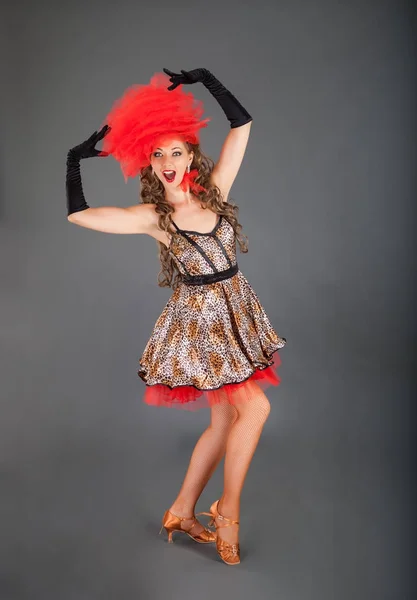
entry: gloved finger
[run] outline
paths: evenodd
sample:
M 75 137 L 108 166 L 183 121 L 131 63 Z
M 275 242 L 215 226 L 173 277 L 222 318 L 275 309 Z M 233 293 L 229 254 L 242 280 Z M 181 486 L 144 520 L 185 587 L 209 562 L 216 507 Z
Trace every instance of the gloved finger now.
M 169 90 L 167 91 L 172 91 L 178 87 L 179 83 L 176 83 L 172 85 L 167 88 Z
M 181 68 L 181 73 L 187 78 L 191 77 L 190 76 L 190 73 L 189 72 L 182 69 Z
M 94 141 L 93 143 L 95 144 L 103 138 L 105 134 L 105 128 L 102 128 L 99 132 L 98 131 L 94 137 Z
M 95 131 L 86 141 L 85 143 L 90 143 L 94 141 L 95 139 L 96 134 L 97 136 L 97 131 Z
M 175 76 L 176 74 L 173 72 L 165 68 L 163 68 L 163 71 L 168 75 L 171 77 Z
M 101 151 L 96 155 L 99 156 L 104 157 L 109 156 L 109 153 L 107 152 Z
M 108 134 L 111 129 L 107 124 L 106 125 L 105 124 L 99 133 L 98 133 L 97 137 L 97 141 L 101 140 L 102 139 Z

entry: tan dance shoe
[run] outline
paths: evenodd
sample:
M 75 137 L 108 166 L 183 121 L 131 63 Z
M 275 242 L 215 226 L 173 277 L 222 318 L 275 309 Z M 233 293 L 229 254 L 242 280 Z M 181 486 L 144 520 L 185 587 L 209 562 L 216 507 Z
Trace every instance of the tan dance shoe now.
M 229 519 L 225 517 L 218 512 L 219 499 L 212 504 L 210 508 L 210 513 L 201 513 L 204 514 L 210 514 L 212 518 L 209 524 L 215 526 L 217 535 L 216 544 L 217 551 L 221 559 L 228 565 L 236 565 L 240 563 L 240 549 L 239 544 L 231 544 L 221 539 L 217 530 L 222 527 L 226 527 L 235 524 L 239 525 L 239 521 Z M 219 521 L 221 522 L 217 524 L 215 520 Z
M 212 543 L 216 541 L 216 533 L 206 528 L 199 532 L 193 535 L 192 530 L 198 522 L 196 516 L 188 517 L 179 517 L 167 510 L 164 514 L 160 534 L 165 527 L 165 529 L 168 535 L 168 542 L 173 543 L 173 533 L 177 531 L 180 532 L 185 533 L 198 543 Z M 186 521 L 188 520 L 193 520 L 192 526 L 187 529 L 182 528 L 181 525 L 182 521 Z M 200 514 L 208 514 L 206 513 L 197 513 Z

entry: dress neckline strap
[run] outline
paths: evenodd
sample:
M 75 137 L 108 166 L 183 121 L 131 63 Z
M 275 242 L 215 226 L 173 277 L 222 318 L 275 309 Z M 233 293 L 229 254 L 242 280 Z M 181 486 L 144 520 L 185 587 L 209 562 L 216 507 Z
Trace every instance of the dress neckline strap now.
M 219 215 L 219 218 L 213 229 L 210 232 L 204 233 L 191 230 L 180 229 L 175 222 L 171 219 L 176 229 L 179 233 L 188 233 L 196 235 L 207 236 L 213 235 L 217 230 L 220 225 L 221 221 L 222 221 L 223 215 Z

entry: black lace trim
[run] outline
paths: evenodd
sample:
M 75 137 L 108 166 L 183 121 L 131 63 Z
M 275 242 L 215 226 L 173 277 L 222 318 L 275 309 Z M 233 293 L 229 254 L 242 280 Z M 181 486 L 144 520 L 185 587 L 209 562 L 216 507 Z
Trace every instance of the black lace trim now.
M 188 276 L 184 275 L 181 276 L 181 281 L 188 285 L 204 285 L 218 282 L 229 278 L 233 276 L 238 272 L 239 268 L 237 263 L 229 268 L 225 270 L 214 273 L 209 274 Z

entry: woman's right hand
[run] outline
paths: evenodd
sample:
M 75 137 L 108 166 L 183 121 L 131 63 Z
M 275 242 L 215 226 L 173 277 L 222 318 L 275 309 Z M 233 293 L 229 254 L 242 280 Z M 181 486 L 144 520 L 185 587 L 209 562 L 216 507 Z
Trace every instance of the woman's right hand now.
M 109 156 L 107 152 L 100 151 L 95 148 L 95 145 L 105 137 L 112 129 L 106 124 L 99 132 L 95 131 L 89 138 L 80 144 L 70 149 L 69 153 L 71 157 L 77 160 L 93 157 L 102 156 L 102 157 Z
M 67 154 L 66 167 L 66 184 L 67 214 L 68 216 L 74 213 L 83 211 L 89 208 L 89 205 L 86 203 L 83 191 L 80 166 L 80 159 L 99 156 L 108 156 L 108 153 L 97 150 L 94 146 L 112 129 L 106 124 L 99 132 L 95 131 L 89 138 L 80 144 L 70 149 Z

